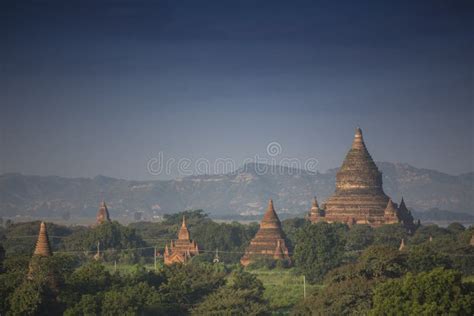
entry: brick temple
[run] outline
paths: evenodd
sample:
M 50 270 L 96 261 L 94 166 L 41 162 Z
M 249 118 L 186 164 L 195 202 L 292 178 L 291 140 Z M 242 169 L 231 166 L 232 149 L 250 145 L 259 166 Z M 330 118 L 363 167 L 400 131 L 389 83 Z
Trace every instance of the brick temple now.
M 319 208 L 317 204 L 313 206 L 308 217 L 311 222 L 325 221 L 328 222 L 342 222 L 350 225 L 355 224 L 367 224 L 376 227 L 384 224 L 403 223 L 408 229 L 413 229 L 413 218 L 402 199 L 399 207 L 386 195 L 383 189 L 382 174 L 379 170 L 368 151 L 364 142 L 361 129 L 357 127 L 352 145 L 343 162 L 343 163 L 336 176 L 336 190 L 334 194 L 327 199 L 326 203 Z
M 40 227 L 40 229 L 33 256 L 40 256 L 47 257 L 52 256 L 52 253 L 49 240 L 48 234 L 46 228 L 45 222 L 41 222 Z
M 318 202 L 316 197 L 313 198 L 311 209 L 307 217 L 308 220 L 312 222 L 317 222 L 319 221 L 321 216 L 323 215 L 322 210 L 319 206 Z
M 105 201 L 102 201 L 99 208 L 96 218 L 96 224 L 98 225 L 102 224 L 106 222 L 111 222 L 110 215 L 106 204 Z
M 29 279 L 33 279 L 35 275 L 41 266 L 41 258 L 45 258 L 50 257 L 53 255 L 51 248 L 47 231 L 45 223 L 41 221 L 38 237 L 36 243 L 34 252 L 29 264 L 29 269 L 27 277 Z M 56 282 L 54 277 L 50 275 L 50 282 L 51 280 L 53 285 Z
M 290 261 L 288 249 L 286 245 L 280 221 L 274 209 L 273 201 L 269 200 L 268 208 L 261 221 L 259 230 L 251 241 L 243 256 L 240 261 L 243 266 L 245 266 L 261 258 L 268 258 L 278 260 L 283 260 Z
M 185 263 L 192 257 L 199 254 L 199 249 L 197 243 L 193 240 L 190 239 L 190 234 L 188 229 L 186 225 L 185 216 L 183 216 L 182 224 L 178 234 L 178 240 L 172 240 L 170 244 L 170 248 L 166 243 L 164 254 L 164 264 L 169 265 L 176 263 Z

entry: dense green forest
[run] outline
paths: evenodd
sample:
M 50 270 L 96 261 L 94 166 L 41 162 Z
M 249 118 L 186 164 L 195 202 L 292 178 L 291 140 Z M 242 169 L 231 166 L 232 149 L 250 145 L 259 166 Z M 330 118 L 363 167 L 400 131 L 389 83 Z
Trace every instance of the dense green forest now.
M 222 223 L 213 222 L 202 210 L 167 215 L 162 222 L 139 222 L 124 226 L 115 221 L 93 227 L 65 226 L 47 223 L 48 234 L 55 255 L 49 258 L 37 258 L 35 273 L 29 274 L 32 254 L 39 229 L 39 222 L 17 223 L 7 222 L 0 230 L 0 314 L 13 315 L 118 315 L 138 315 L 224 314 L 265 315 L 275 313 L 299 315 L 350 315 L 413 314 L 440 315 L 445 314 L 470 315 L 474 314 L 474 248 L 470 243 L 474 230 L 455 223 L 444 228 L 433 225 L 420 227 L 411 235 L 400 225 L 386 225 L 375 229 L 362 224 L 351 227 L 341 224 L 311 224 L 300 218 L 283 220 L 282 226 L 289 244 L 292 261 L 291 266 L 272 260 L 257 261 L 244 269 L 239 264 L 239 260 L 258 228 L 258 224 Z M 186 215 L 191 237 L 198 243 L 201 253 L 185 265 L 163 266 L 161 257 L 155 257 L 155 249 L 162 254 L 166 242 L 176 238 L 182 215 Z M 219 263 L 212 263 L 217 248 L 219 252 Z M 101 251 L 100 256 L 95 258 L 99 241 Z M 306 282 L 304 293 L 300 279 Z

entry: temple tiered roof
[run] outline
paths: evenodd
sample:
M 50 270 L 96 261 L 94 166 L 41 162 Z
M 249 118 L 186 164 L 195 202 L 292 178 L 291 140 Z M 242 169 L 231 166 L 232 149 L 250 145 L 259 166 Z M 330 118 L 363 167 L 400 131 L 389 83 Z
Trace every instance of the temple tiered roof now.
M 397 223 L 401 221 L 397 207 L 383 191 L 382 176 L 366 147 L 361 129 L 357 127 L 354 137 L 352 145 L 343 162 L 336 176 L 336 190 L 334 194 L 328 198 L 321 213 L 322 217 L 318 219 L 330 222 L 343 222 L 350 225 L 355 224 L 368 224 L 372 226 L 377 226 L 389 223 Z M 407 215 L 406 222 L 410 222 L 410 218 Z M 411 218 L 411 224 L 413 224 L 413 218 Z M 316 221 L 310 218 L 312 222 Z
M 366 147 L 363 137 L 361 129 L 357 127 L 351 148 L 347 154 L 339 171 L 336 176 L 336 194 L 342 195 L 359 194 L 370 194 L 383 196 L 387 202 L 388 198 L 383 191 L 382 184 L 382 176 Z
M 171 240 L 169 248 L 167 244 L 165 245 L 164 256 L 164 262 L 166 265 L 170 265 L 174 263 L 185 263 L 193 256 L 199 254 L 199 249 L 197 244 L 194 240 L 190 240 L 190 234 L 187 228 L 186 223 L 185 216 L 183 216 L 182 224 L 178 233 L 178 240 Z
M 279 260 L 285 260 L 290 261 L 288 249 L 285 242 L 284 234 L 281 228 L 281 224 L 274 208 L 273 201 L 270 200 L 266 211 L 260 224 L 260 228 L 255 236 L 251 241 L 250 244 L 246 250 L 244 255 L 241 259 L 241 264 L 246 266 L 252 262 L 261 258 L 269 258 Z
M 40 229 L 34 252 L 34 255 L 39 256 L 47 257 L 52 256 L 52 253 L 49 241 L 48 232 L 47 234 L 46 226 L 44 222 L 41 222 L 40 227 Z

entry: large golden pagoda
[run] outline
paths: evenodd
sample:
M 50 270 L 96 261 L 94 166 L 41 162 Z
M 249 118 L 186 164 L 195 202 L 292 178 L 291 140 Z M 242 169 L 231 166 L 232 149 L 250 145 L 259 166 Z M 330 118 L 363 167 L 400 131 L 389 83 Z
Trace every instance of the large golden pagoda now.
M 365 145 L 361 129 L 357 127 L 352 145 L 343 162 L 343 163 L 336 176 L 336 190 L 334 194 L 328 198 L 321 211 L 322 216 L 318 217 L 318 221 L 337 222 L 343 222 L 350 225 L 355 224 L 367 224 L 373 226 L 402 222 L 407 225 L 413 225 L 413 219 L 410 213 L 411 221 L 403 213 L 408 212 L 403 202 L 404 209 L 400 212 L 398 206 L 383 192 L 382 176 Z

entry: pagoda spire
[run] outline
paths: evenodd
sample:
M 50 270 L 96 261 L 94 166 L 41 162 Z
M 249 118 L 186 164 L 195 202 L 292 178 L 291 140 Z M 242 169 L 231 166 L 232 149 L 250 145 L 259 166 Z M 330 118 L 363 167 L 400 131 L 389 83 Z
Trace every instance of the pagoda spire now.
M 366 149 L 366 147 L 363 138 L 362 130 L 358 127 L 357 126 L 355 133 L 354 139 L 352 145 L 352 149 Z
M 410 211 L 406 206 L 405 201 L 404 203 L 404 198 L 402 197 L 398 210 L 399 210 L 399 215 L 400 219 L 406 227 L 407 226 L 410 230 L 414 229 L 414 219 Z
M 315 195 L 312 202 L 312 205 L 307 218 L 310 222 L 314 223 L 318 222 L 321 216 L 323 216 L 316 197 Z
M 190 238 L 190 234 L 187 228 L 186 223 L 185 217 L 183 214 L 182 224 L 178 234 L 178 239 L 181 240 L 189 240 Z
M 101 201 L 100 205 L 96 218 L 96 223 L 99 225 L 105 222 L 110 222 L 110 215 L 106 204 L 104 200 Z
M 38 236 L 38 237 L 35 248 L 34 255 L 47 257 L 52 256 L 52 253 L 46 228 L 45 222 L 41 222 L 40 226 L 40 230 Z
M 271 198 L 268 203 L 267 211 L 268 210 L 272 210 L 274 213 L 274 206 L 273 201 Z
M 46 224 L 43 222 L 41 222 L 38 237 L 33 255 L 30 261 L 27 276 L 27 280 L 33 280 L 36 276 L 38 272 L 43 269 L 47 269 L 46 281 L 48 281 L 48 285 L 53 292 L 57 294 L 59 291 L 58 282 L 56 273 L 52 270 L 50 266 L 44 265 L 43 260 L 53 256 L 53 252 L 52 252 L 47 231 Z
M 271 222 L 280 222 L 278 217 L 275 211 L 273 201 L 271 198 L 268 203 L 267 211 L 266 212 L 263 217 L 262 222 L 268 223 Z
M 312 206 L 311 210 L 313 211 L 314 210 L 319 210 L 319 206 L 316 196 L 314 196 L 314 198 L 312 202 Z
M 406 206 L 405 202 L 403 197 L 402 196 L 401 201 L 399 207 L 400 213 L 405 216 L 406 215 L 408 215 L 410 213 L 407 207 Z

